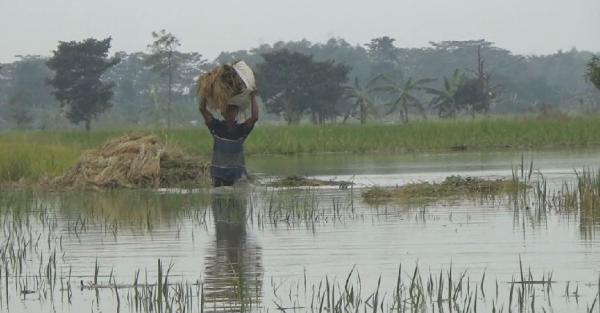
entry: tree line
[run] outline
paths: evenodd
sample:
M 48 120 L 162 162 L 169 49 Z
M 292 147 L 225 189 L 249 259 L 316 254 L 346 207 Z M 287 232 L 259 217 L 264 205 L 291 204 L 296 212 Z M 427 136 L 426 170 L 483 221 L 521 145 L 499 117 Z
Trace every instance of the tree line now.
M 573 50 L 542 56 L 527 56 L 515 55 L 484 40 L 431 42 L 426 48 L 403 48 L 395 46 L 393 37 L 378 37 L 362 45 L 352 45 L 342 39 L 333 38 L 323 43 L 314 43 L 304 40 L 261 45 L 252 49 L 221 53 L 214 61 L 208 61 L 200 53 L 179 51 L 179 38 L 165 31 L 153 32 L 146 52 L 109 54 L 111 39 L 88 39 L 77 42 L 60 42 L 52 56 L 19 56 L 17 61 L 0 65 L 0 128 L 37 128 L 63 127 L 69 122 L 89 129 L 94 119 L 107 126 L 125 126 L 186 125 L 197 119 L 196 78 L 216 65 L 242 59 L 255 69 L 259 86 L 259 94 L 268 113 L 267 118 L 292 123 L 308 120 L 315 123 L 359 121 L 364 124 L 369 119 L 384 119 L 406 123 L 413 118 L 453 118 L 461 115 L 522 114 L 529 112 L 568 111 L 597 112 L 600 108 L 600 60 L 590 52 Z

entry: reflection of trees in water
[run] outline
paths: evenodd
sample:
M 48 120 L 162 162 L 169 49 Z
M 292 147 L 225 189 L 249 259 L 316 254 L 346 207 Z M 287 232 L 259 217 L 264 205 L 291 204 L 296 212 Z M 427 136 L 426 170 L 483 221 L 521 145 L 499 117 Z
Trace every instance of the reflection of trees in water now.
M 215 224 L 215 241 L 210 248 L 206 258 L 206 265 L 204 279 L 205 310 L 237 312 L 248 311 L 260 303 L 263 274 L 261 255 L 261 248 L 248 237 L 246 229 L 246 213 L 247 195 L 231 194 L 213 195 L 212 202 L 212 211 Z

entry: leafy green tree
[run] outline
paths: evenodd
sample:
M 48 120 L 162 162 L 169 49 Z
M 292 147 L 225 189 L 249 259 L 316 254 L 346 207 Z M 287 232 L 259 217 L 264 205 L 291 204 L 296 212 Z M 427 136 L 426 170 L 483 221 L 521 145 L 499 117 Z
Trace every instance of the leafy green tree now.
M 586 74 L 586 77 L 594 86 L 600 90 L 600 57 L 596 56 L 593 56 L 591 60 L 589 61 L 587 66 L 588 66 Z
M 14 63 L 13 70 L 11 74 L 11 87 L 8 93 L 11 98 L 9 104 L 20 104 L 11 108 L 11 113 L 13 124 L 19 128 L 32 127 L 36 127 L 43 128 L 47 122 L 47 117 L 52 114 L 59 114 L 59 110 L 56 105 L 56 101 L 52 94 L 52 87 L 48 84 L 47 79 L 53 74 L 46 64 L 48 58 L 35 55 L 29 55 L 23 56 L 19 55 Z
M 481 55 L 481 44 L 477 49 L 477 61 L 478 65 L 476 74 L 476 78 L 468 81 L 469 84 L 464 84 L 470 87 L 465 95 L 464 101 L 468 103 L 468 107 L 474 119 L 476 113 L 485 114 L 489 111 L 492 101 L 495 97 L 495 93 L 490 85 L 491 76 L 484 68 L 484 61 Z
M 313 121 L 320 123 L 338 114 L 337 108 L 344 93 L 344 85 L 348 80 L 347 76 L 349 71 L 347 66 L 328 61 L 318 62 L 313 60 L 313 56 L 284 49 L 262 54 L 264 62 L 257 65 L 257 76 L 260 82 L 260 88 L 261 96 L 266 100 L 265 104 L 268 111 L 272 113 L 281 114 L 288 123 L 294 123 L 299 122 L 303 115 L 308 112 L 313 113 Z
M 146 64 L 150 66 L 152 70 L 161 76 L 167 78 L 167 127 L 170 128 L 171 124 L 171 109 L 173 86 L 174 76 L 179 66 L 175 56 L 176 50 L 180 46 L 180 42 L 178 38 L 162 29 L 158 32 L 152 32 L 152 36 L 154 40 L 148 47 L 150 49 L 151 53 L 146 60 Z
M 489 110 L 492 98 L 494 93 L 482 86 L 480 81 L 475 78 L 467 77 L 458 88 L 455 95 L 455 101 L 460 109 L 464 110 L 469 113 L 474 117 L 476 113 L 482 114 L 486 114 Z
M 116 55 L 121 59 L 120 63 L 116 65 L 107 72 L 106 77 L 115 83 L 113 101 L 113 107 L 110 113 L 117 119 L 123 120 L 133 124 L 139 124 L 144 118 L 148 114 L 151 102 L 149 94 L 150 86 L 161 83 L 162 79 L 159 75 L 151 71 L 144 62 L 147 57 L 147 53 L 139 52 L 129 54 L 124 52 L 117 52 Z
M 176 76 L 177 80 L 174 86 L 178 96 L 189 100 L 194 103 L 197 103 L 196 99 L 197 79 L 202 73 L 209 71 L 212 67 L 202 55 L 198 53 L 192 52 L 186 53 L 178 52 L 175 54 L 179 64 L 178 72 Z
M 398 81 L 403 80 L 403 75 L 400 63 L 399 50 L 394 44 L 395 39 L 387 36 L 372 39 L 369 43 L 365 44 L 367 48 L 368 55 L 371 66 L 371 76 L 384 75 L 390 79 Z
M 365 45 L 368 49 L 369 54 L 374 58 L 386 61 L 394 62 L 398 61 L 397 49 L 394 44 L 395 39 L 388 36 L 381 37 L 375 38 Z
M 52 88 L 47 82 L 47 78 L 52 75 L 52 71 L 46 66 L 47 58 L 35 55 L 29 55 L 25 56 L 17 56 L 18 60 L 13 64 L 15 65 L 12 77 L 13 82 L 14 94 L 15 94 L 22 90 L 28 92 L 32 106 L 39 108 L 54 104 L 54 100 L 52 96 Z
M 347 109 L 344 115 L 344 122 L 351 116 L 358 117 L 361 124 L 366 124 L 366 121 L 369 114 L 377 115 L 377 110 L 373 99 L 373 95 L 377 90 L 377 84 L 381 77 L 382 76 L 377 76 L 368 81 L 365 85 L 361 84 L 358 77 L 355 77 L 353 85 L 346 87 L 346 91 L 345 98 L 350 101 L 351 105 Z
M 424 86 L 436 80 L 427 78 L 415 80 L 411 76 L 403 83 L 398 83 L 386 78 L 387 84 L 384 86 L 378 88 L 378 89 L 392 94 L 394 98 L 390 102 L 386 104 L 389 108 L 387 114 L 391 114 L 395 112 L 399 112 L 400 116 L 404 123 L 408 123 L 408 117 L 409 109 L 412 108 L 417 109 L 423 118 L 426 119 L 426 109 L 421 101 L 415 93 L 422 90 L 426 90 Z
M 485 114 L 489 111 L 492 101 L 495 97 L 495 93 L 490 86 L 490 74 L 484 70 L 484 62 L 481 56 L 481 46 L 477 46 L 477 71 L 470 75 L 463 74 L 456 70 L 451 80 L 444 78 L 444 89 L 440 90 L 428 89 L 435 97 L 432 102 L 437 110 L 440 117 L 453 117 L 461 111 L 468 111 L 474 118 L 476 113 Z
M 6 65 L 0 65 L 0 130 L 8 122 L 4 119 L 8 114 L 6 113 L 7 109 L 8 96 L 10 88 L 11 87 L 9 82 L 8 73 L 7 75 Z
M 118 58 L 108 58 L 108 50 L 110 49 L 111 37 L 99 41 L 92 38 L 79 42 L 59 42 L 57 50 L 53 51 L 53 56 L 46 62 L 49 68 L 56 72 L 49 82 L 54 88 L 54 95 L 65 112 L 68 119 L 73 123 L 78 124 L 82 122 L 85 124 L 85 129 L 89 131 L 91 127 L 91 121 L 111 106 L 110 101 L 113 95 L 114 82 L 106 82 L 101 79 L 105 72 L 119 62 Z
M 452 118 L 464 111 L 469 113 L 473 116 L 477 113 L 487 113 L 491 100 L 495 95 L 487 89 L 482 89 L 479 79 L 475 77 L 471 77 L 462 72 L 457 69 L 451 78 L 444 77 L 444 88 L 440 89 L 426 88 L 426 91 L 435 96 L 431 102 L 432 108 L 437 111 L 440 118 Z
M 333 120 L 342 113 L 341 106 L 345 90 L 344 86 L 348 80 L 349 67 L 341 64 L 337 64 L 332 60 L 321 62 L 314 62 L 312 70 L 312 82 L 310 90 L 310 98 L 308 108 L 311 114 L 314 123 L 322 124 L 327 120 Z
M 368 56 L 367 50 L 363 47 L 358 45 L 354 46 L 343 39 L 339 38 L 330 38 L 327 42 L 314 44 L 311 48 L 311 52 L 317 61 L 332 60 L 338 63 L 349 65 L 351 68 L 350 77 L 357 77 L 362 81 L 368 81 L 371 76 L 371 64 L 367 62 Z
M 31 110 L 32 105 L 31 94 L 24 90 L 20 90 L 11 97 L 8 103 L 8 107 L 9 117 L 12 122 L 19 128 L 27 128 L 31 123 L 33 119 L 32 115 Z

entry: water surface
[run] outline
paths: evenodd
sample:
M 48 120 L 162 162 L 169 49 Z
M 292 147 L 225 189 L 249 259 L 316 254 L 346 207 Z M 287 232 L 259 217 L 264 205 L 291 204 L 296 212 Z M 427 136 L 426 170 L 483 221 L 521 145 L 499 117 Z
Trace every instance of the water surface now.
M 436 181 L 452 174 L 492 177 L 511 177 L 513 166 L 521 163 L 521 153 L 504 152 L 500 153 L 467 153 L 365 156 L 326 155 L 322 156 L 253 158 L 248 166 L 263 179 L 274 175 L 303 174 L 323 178 L 352 179 L 358 186 L 350 189 L 279 190 L 262 187 L 240 189 L 202 190 L 192 193 L 129 191 L 96 193 L 78 192 L 43 194 L 3 194 L 0 202 L 3 230 L 0 234 L 2 265 L 1 304 L 0 311 L 20 312 L 143 311 L 157 310 L 146 307 L 136 309 L 131 300 L 134 277 L 139 270 L 139 282 L 153 284 L 157 281 L 159 258 L 171 284 L 186 283 L 192 292 L 190 311 L 201 311 L 199 304 L 204 293 L 205 311 L 277 310 L 277 306 L 298 307 L 299 312 L 309 311 L 312 285 L 315 289 L 326 280 L 342 284 L 351 271 L 359 272 L 364 298 L 376 290 L 380 276 L 382 293 L 393 294 L 400 265 L 404 281 L 409 282 L 417 265 L 423 280 L 442 271 L 446 276 L 451 267 L 455 279 L 464 272 L 474 290 L 482 281 L 488 297 L 478 294 L 480 311 L 489 311 L 498 303 L 508 303 L 509 281 L 520 280 L 521 267 L 536 280 L 551 276 L 554 283 L 550 293 L 543 284 L 534 286 L 539 298 L 535 303 L 537 310 L 560 312 L 585 312 L 598 292 L 600 257 L 599 222 L 583 223 L 577 214 L 529 209 L 502 198 L 489 199 L 460 199 L 414 204 L 391 203 L 375 206 L 364 203 L 360 197 L 361 186 L 402 184 L 413 181 Z M 523 156 L 525 163 L 534 158 L 534 168 L 556 185 L 573 177 L 574 169 L 597 167 L 597 151 L 531 152 Z M 53 289 L 44 278 L 55 266 L 58 279 Z M 90 288 L 98 263 L 98 286 L 119 288 Z M 72 297 L 65 296 L 68 281 L 71 285 Z M 499 290 L 498 298 L 491 297 L 497 285 Z

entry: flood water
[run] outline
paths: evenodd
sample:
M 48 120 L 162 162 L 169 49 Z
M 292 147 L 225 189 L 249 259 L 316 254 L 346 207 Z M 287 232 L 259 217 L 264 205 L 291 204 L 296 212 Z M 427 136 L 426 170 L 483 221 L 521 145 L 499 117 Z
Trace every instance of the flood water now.
M 439 181 L 450 175 L 468 175 L 495 178 L 511 178 L 513 166 L 533 160 L 535 169 L 544 175 L 552 188 L 573 180 L 575 170 L 598 167 L 599 151 L 500 152 L 363 156 L 331 155 L 290 157 L 257 157 L 249 159 L 249 169 L 261 179 L 295 174 L 355 181 L 354 188 L 278 189 L 261 187 L 205 189 L 188 192 L 174 190 L 148 191 L 39 193 L 1 193 L 0 268 L 0 312 L 150 312 L 154 311 L 207 312 L 263 311 L 308 312 L 345 311 L 330 305 L 323 290 L 330 284 L 336 294 L 348 284 L 361 292 L 364 308 L 371 312 L 374 299 L 392 306 L 400 270 L 405 300 L 416 280 L 425 290 L 430 281 L 435 295 L 418 306 L 412 300 L 406 311 L 440 312 L 435 302 L 442 272 L 442 293 L 447 294 L 450 279 L 455 293 L 460 283 L 459 306 L 448 307 L 448 296 L 441 297 L 445 311 L 473 312 L 472 299 L 480 312 L 507 311 L 519 312 L 516 292 L 510 301 L 511 281 L 529 281 L 523 312 L 588 312 L 600 291 L 600 220 L 583 223 L 578 214 L 529 209 L 504 197 L 447 200 L 412 204 L 391 203 L 369 206 L 361 198 L 361 189 L 370 186 L 391 186 L 420 181 Z M 157 296 L 158 275 L 168 281 L 166 298 Z M 380 306 L 386 313 L 390 307 Z

